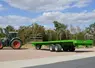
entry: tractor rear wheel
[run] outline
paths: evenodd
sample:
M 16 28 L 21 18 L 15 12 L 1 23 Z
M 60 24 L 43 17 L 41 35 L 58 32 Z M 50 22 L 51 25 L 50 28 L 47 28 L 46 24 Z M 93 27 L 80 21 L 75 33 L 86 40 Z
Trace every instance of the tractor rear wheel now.
M 0 49 L 3 49 L 3 45 L 1 41 L 0 42 Z
M 21 41 L 17 39 L 13 40 L 11 43 L 11 47 L 14 49 L 20 49 L 22 45 Z

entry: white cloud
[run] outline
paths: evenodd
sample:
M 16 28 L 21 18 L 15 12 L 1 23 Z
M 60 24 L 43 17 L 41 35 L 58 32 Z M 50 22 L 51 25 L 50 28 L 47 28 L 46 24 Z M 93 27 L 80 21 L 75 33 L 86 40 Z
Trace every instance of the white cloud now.
M 92 11 L 95 12 L 95 9 Z
M 92 1 L 90 0 L 4 0 L 11 5 L 11 6 L 22 9 L 32 11 L 49 11 L 62 10 L 69 8 L 75 7 L 79 8 L 82 7 L 86 7 L 88 5 L 90 5 L 88 4 Z
M 15 27 L 16 28 L 20 27 L 18 26 L 29 25 L 31 23 L 32 25 L 31 20 L 31 18 L 24 17 L 20 16 L 12 15 L 8 15 L 10 16 L 0 16 L 0 26 L 2 27 L 6 27 L 7 25 L 11 25 Z
M 82 24 L 80 25 L 86 24 L 84 25 L 89 24 L 95 22 L 95 11 L 94 10 L 91 12 L 84 12 L 86 11 L 79 13 L 73 13 L 69 12 L 65 13 L 59 12 L 45 12 L 40 16 L 32 19 L 32 18 L 25 17 L 13 15 L 5 16 L 0 16 L 0 26 L 4 27 L 8 25 L 11 25 L 15 27 L 16 28 L 18 28 L 20 26 L 33 24 L 31 23 L 35 22 L 39 22 L 39 24 L 45 25 L 46 28 L 54 28 L 53 25 L 53 23 L 51 22 L 55 21 L 55 20 L 65 24 Z
M 43 15 L 36 18 L 31 21 L 35 21 L 33 22 L 38 21 L 41 23 L 48 23 L 49 24 L 56 20 L 57 21 L 58 21 L 65 24 L 81 24 L 79 23 L 83 24 L 87 24 L 90 23 L 88 24 L 95 22 L 95 12 L 94 11 L 90 12 L 84 12 L 86 11 L 79 13 L 73 13 L 67 12 L 69 13 L 55 12 L 47 12 L 43 13 Z
M 88 5 L 90 5 L 88 4 L 92 1 L 90 0 L 79 0 L 75 3 L 77 4 L 75 4 L 71 7 L 78 7 L 79 8 L 84 7 Z
M 5 10 L 4 6 L 1 4 L 0 5 L 0 10 Z

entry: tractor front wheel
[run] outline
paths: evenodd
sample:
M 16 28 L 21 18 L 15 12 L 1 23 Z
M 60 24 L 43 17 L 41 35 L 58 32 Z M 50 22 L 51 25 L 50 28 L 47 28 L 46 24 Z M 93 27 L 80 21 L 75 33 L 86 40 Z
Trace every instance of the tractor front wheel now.
M 3 45 L 1 41 L 0 42 L 0 49 L 3 49 Z
M 17 40 L 13 40 L 11 43 L 11 47 L 14 49 L 20 49 L 22 45 L 21 41 L 16 39 Z

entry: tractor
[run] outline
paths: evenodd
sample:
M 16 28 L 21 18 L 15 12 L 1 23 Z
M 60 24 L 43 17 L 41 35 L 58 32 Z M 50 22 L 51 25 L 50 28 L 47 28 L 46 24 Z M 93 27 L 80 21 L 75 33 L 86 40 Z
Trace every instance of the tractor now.
M 3 49 L 3 47 L 12 47 L 14 49 L 20 49 L 22 45 L 22 41 L 21 40 L 18 36 L 18 32 L 8 32 L 8 30 L 6 29 L 2 29 L 1 34 L 2 32 L 5 36 L 5 37 L 0 39 L 0 49 Z

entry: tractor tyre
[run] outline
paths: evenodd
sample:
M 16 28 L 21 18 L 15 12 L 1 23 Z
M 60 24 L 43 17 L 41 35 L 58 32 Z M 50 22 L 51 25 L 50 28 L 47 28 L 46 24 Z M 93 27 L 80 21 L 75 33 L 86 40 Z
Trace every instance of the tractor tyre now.
M 14 39 L 11 43 L 11 47 L 14 49 L 20 49 L 22 45 L 22 44 L 21 40 L 17 39 Z
M 1 41 L 0 42 L 0 49 L 4 49 L 2 48 L 4 47 Z

